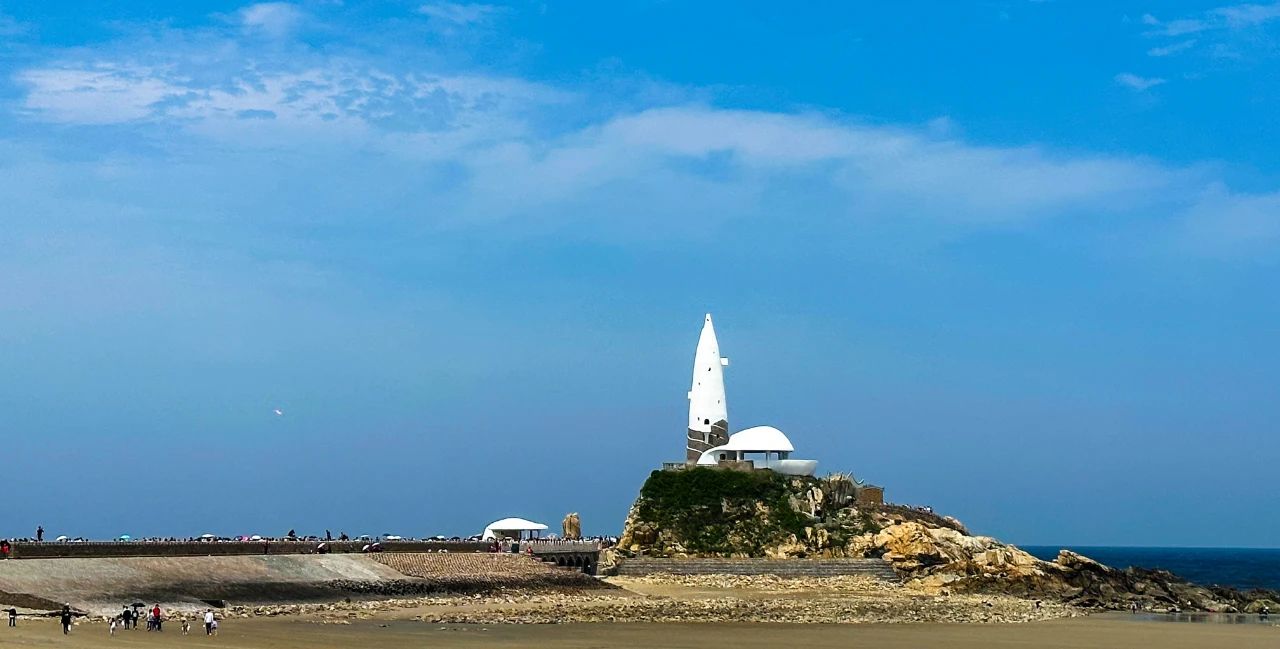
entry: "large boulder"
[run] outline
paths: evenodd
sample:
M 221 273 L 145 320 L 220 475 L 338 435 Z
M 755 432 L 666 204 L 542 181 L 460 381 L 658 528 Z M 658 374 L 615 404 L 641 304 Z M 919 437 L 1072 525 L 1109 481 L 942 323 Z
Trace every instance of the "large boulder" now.
M 581 539 L 581 523 L 579 515 L 576 511 L 566 515 L 562 521 L 562 538 L 569 539 Z

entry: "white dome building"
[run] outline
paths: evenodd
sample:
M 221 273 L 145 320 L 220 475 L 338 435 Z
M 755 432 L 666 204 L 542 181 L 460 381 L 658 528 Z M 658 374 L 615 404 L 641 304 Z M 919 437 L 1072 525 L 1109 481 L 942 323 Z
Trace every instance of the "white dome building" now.
M 730 436 L 727 443 L 704 451 L 695 463 L 702 466 L 718 464 L 723 461 L 751 461 L 755 468 L 767 468 L 785 475 L 812 476 L 816 470 L 817 460 L 790 459 L 789 455 L 794 451 L 794 447 L 786 435 L 778 429 L 770 426 L 758 426 L 743 430 Z

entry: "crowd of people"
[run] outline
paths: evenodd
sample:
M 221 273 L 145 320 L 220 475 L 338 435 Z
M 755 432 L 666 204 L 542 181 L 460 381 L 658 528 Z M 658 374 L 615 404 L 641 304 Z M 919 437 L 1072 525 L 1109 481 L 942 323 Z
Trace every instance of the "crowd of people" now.
M 159 604 L 155 604 L 151 609 L 144 609 L 141 603 L 123 606 L 121 613 L 106 618 L 109 635 L 114 636 L 118 630 L 136 630 L 140 620 L 144 621 L 146 632 L 162 632 L 166 617 Z M 63 635 L 70 635 L 74 627 L 76 617 L 80 613 L 74 612 L 69 603 L 64 605 L 57 615 Z M 217 636 L 219 622 L 211 607 L 202 614 L 206 636 Z M 8 627 L 17 627 L 18 612 L 16 608 L 7 608 Z M 191 628 L 191 621 L 184 616 L 179 618 L 181 635 L 189 635 Z

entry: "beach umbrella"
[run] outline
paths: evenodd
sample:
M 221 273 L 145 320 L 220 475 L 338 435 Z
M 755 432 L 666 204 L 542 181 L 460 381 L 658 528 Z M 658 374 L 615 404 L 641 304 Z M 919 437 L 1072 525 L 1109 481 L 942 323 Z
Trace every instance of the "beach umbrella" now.
M 248 540 L 255 541 L 259 541 L 263 538 L 259 535 L 254 535 Z
M 118 537 L 118 540 L 123 541 L 127 541 L 131 540 L 131 536 L 127 534 L 123 534 Z
M 64 535 L 60 535 L 54 540 L 58 542 L 63 542 L 68 541 L 69 537 Z
M 200 536 L 201 539 L 212 539 L 216 538 L 215 535 L 210 533 L 207 533 Z

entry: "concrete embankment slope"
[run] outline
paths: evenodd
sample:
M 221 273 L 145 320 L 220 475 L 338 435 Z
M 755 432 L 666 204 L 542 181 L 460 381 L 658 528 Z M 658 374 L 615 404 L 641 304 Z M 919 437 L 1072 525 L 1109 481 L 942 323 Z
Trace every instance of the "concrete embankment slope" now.
M 362 555 L 292 555 L 288 556 L 81 558 L 14 560 L 0 562 L 0 592 L 25 600 L 13 602 L 18 605 L 30 605 L 42 600 L 55 604 L 68 603 L 79 610 L 116 612 L 125 605 L 138 601 L 200 607 L 216 601 L 258 602 L 331 599 L 340 594 L 328 585 L 335 581 L 374 582 L 402 579 L 403 575 Z
M 545 565 L 529 557 L 508 555 L 428 553 L 424 554 L 347 554 L 199 557 L 66 558 L 0 561 L 0 604 L 48 610 L 69 602 L 76 609 L 95 614 L 115 613 L 132 602 L 157 603 L 171 609 L 197 609 L 211 605 L 333 601 L 349 597 L 409 596 L 448 591 L 476 592 L 500 588 L 589 587 L 595 579 Z

